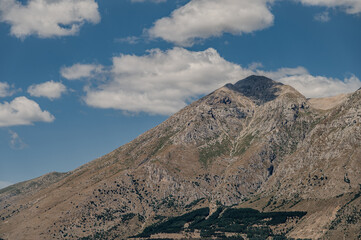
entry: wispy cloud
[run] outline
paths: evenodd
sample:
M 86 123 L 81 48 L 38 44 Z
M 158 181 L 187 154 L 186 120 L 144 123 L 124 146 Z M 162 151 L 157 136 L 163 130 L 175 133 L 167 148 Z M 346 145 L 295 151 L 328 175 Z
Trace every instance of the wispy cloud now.
M 297 0 L 300 2 L 305 5 L 314 6 L 321 6 L 331 8 L 338 8 L 343 9 L 346 13 L 351 14 L 356 14 L 361 13 L 361 1 L 359 0 Z
M 59 0 L 55 1 L 49 0 L 29 0 L 25 6 L 16 0 L 0 0 L 0 21 L 10 24 L 11 28 L 10 27 L 11 34 L 19 38 L 24 38 L 30 35 L 35 35 L 44 38 L 74 35 L 79 32 L 82 25 L 86 22 L 90 22 L 95 24 L 100 21 L 100 16 L 98 10 L 98 4 L 93 0 Z
M 27 145 L 17 133 L 11 130 L 9 130 L 10 137 L 10 141 L 9 143 L 11 148 L 17 150 L 21 150 L 27 147 Z
M 15 92 L 15 91 L 12 86 L 11 86 L 6 82 L 0 82 L 0 97 L 5 97 L 12 96 Z
M 132 44 L 133 45 L 139 43 L 139 42 L 141 38 L 140 37 L 132 36 L 128 36 L 130 37 L 120 38 L 115 39 L 115 42 L 124 43 Z
M 323 22 L 329 22 L 331 19 L 329 15 L 329 13 L 330 12 L 326 11 L 315 15 L 314 18 L 316 21 Z

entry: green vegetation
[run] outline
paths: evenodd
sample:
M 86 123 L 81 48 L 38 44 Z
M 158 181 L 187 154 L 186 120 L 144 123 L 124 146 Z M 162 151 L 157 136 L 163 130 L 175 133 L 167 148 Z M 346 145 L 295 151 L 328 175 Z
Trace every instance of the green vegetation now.
M 244 137 L 238 147 L 238 148 L 234 154 L 235 156 L 239 156 L 245 153 L 248 148 L 251 144 L 251 143 L 254 138 L 255 137 L 251 134 L 248 134 L 248 135 Z
M 17 188 L 20 187 L 19 184 L 14 184 L 16 185 L 12 185 L 7 187 L 0 190 L 0 194 L 7 192 L 14 191 L 14 195 L 16 195 L 20 193 L 21 191 Z
M 265 222 L 267 226 L 268 225 L 277 225 L 286 222 L 287 218 L 301 218 L 306 215 L 306 212 L 260 212 L 256 210 L 252 209 L 248 209 L 247 208 L 243 209 L 227 209 L 224 213 L 222 217 L 225 218 L 233 219 L 237 219 L 244 223 L 248 225 L 258 224 L 266 219 L 272 219 L 270 220 Z
M 160 220 L 161 221 L 165 219 L 166 218 L 168 217 L 165 217 L 167 216 L 157 215 L 153 218 L 156 220 Z
M 54 172 L 52 172 L 45 176 L 17 183 L 9 186 L 2 189 L 0 189 L 0 194 L 6 193 L 7 192 L 11 192 L 11 194 L 16 195 L 21 193 L 31 188 L 35 188 L 44 185 L 42 184 L 52 183 L 64 176 L 66 175 L 66 173 Z
M 119 214 L 123 212 L 123 210 L 117 210 L 105 209 L 105 211 L 100 214 L 95 214 L 95 219 L 96 217 L 97 221 L 101 221 L 105 222 L 108 221 L 112 221 L 116 219 L 121 218 L 121 219 L 123 223 L 130 220 L 136 216 L 136 214 L 132 213 L 130 213 L 121 215 Z M 139 216 L 138 217 L 139 219 Z
M 191 208 L 196 205 L 201 201 L 205 199 L 206 198 L 199 198 L 201 199 L 197 199 L 192 202 L 189 204 L 184 207 L 186 208 Z
M 230 148 L 230 141 L 227 139 L 225 139 L 221 141 L 223 142 L 217 142 L 201 149 L 199 151 L 199 160 L 204 166 L 208 166 L 208 163 L 209 165 L 211 159 L 221 156 L 229 152 Z
M 120 226 L 119 224 L 112 227 L 107 230 L 101 230 L 97 232 L 96 233 L 85 237 L 79 238 L 79 240 L 96 240 L 113 239 L 118 239 L 120 236 L 117 234 L 112 233 L 115 232 L 118 228 Z
M 169 134 L 163 137 L 159 138 L 159 141 L 158 141 L 156 146 L 155 146 L 153 151 L 152 152 L 149 156 L 150 157 L 154 156 L 156 154 L 168 143 L 170 139 L 173 135 L 172 133 Z
M 179 202 L 177 200 L 173 195 L 170 195 L 165 198 L 162 198 L 161 202 L 159 203 L 157 207 L 159 208 L 161 205 L 167 208 L 175 208 L 179 206 Z
M 342 220 L 344 219 L 347 224 L 354 224 L 361 218 L 361 214 L 358 210 L 357 208 L 353 207 L 353 211 L 351 213 L 347 214 L 344 212 L 347 207 L 354 201 L 360 197 L 361 197 L 361 183 L 360 186 L 360 190 L 359 192 L 354 194 L 353 198 L 349 200 L 346 204 L 339 209 L 336 215 L 336 218 L 332 221 L 330 225 L 329 230 L 333 230 L 337 228 L 337 226 L 341 224 Z M 346 214 L 346 218 L 345 216 Z
M 223 206 L 219 206 L 217 210 L 210 216 L 206 218 L 209 214 L 209 208 L 201 208 L 178 217 L 171 218 L 163 222 L 156 223 L 144 229 L 144 232 L 134 237 L 149 237 L 154 234 L 161 233 L 179 233 L 183 231 L 193 232 L 196 230 L 201 230 L 201 238 L 207 239 L 216 237 L 218 239 L 243 239 L 239 236 L 230 238 L 226 237 L 225 233 L 235 233 L 247 235 L 247 239 L 266 239 L 269 237 L 273 237 L 273 239 L 288 239 L 283 235 L 278 235 L 273 233 L 270 226 L 273 226 L 284 223 L 290 218 L 295 218 L 299 219 L 306 215 L 306 212 L 261 212 L 257 210 L 248 208 L 235 209 L 233 208 L 227 208 Z M 185 229 L 184 227 L 187 222 L 190 225 Z
M 160 233 L 176 233 L 180 232 L 184 229 L 184 225 L 189 222 L 198 221 L 201 219 L 205 220 L 205 217 L 209 215 L 209 208 L 202 208 L 180 216 L 171 218 L 164 222 L 154 224 L 144 229 L 144 231 L 140 234 L 134 237 L 149 237 L 153 234 Z
M 130 213 L 128 214 L 122 215 L 122 222 L 125 222 L 130 220 L 135 217 L 135 214 L 134 213 Z

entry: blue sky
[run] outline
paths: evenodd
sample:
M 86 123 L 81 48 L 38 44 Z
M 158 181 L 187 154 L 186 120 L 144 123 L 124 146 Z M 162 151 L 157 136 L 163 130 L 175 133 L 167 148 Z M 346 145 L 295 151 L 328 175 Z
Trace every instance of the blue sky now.
M 39 176 L 52 171 L 68 171 L 111 151 L 165 120 L 170 115 L 192 101 L 229 82 L 234 82 L 251 74 L 261 74 L 293 86 L 307 97 L 323 97 L 354 91 L 361 86 L 361 2 L 357 0 L 340 1 L 332 0 L 222 0 L 136 0 L 106 0 L 102 1 L 86 0 L 0 0 L 0 187 Z

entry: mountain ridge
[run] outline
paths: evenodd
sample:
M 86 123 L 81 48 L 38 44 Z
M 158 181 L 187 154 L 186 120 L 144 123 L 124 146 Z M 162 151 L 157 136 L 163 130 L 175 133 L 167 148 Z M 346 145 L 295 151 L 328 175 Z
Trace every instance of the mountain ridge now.
M 288 237 L 337 239 L 343 234 L 355 236 L 360 232 L 342 230 L 346 215 L 359 219 L 349 208 L 359 208 L 358 189 L 360 168 L 360 140 L 361 92 L 357 91 L 333 108 L 326 110 L 315 109 L 304 96 L 291 87 L 260 76 L 251 76 L 244 82 L 240 81 L 233 85 L 228 84 L 184 108 L 159 125 L 110 153 L 69 172 L 64 178 L 30 195 L 26 194 L 12 202 L 6 199 L 0 203 L 7 207 L 0 212 L 0 216 L 4 221 L 0 225 L 0 237 L 8 239 L 36 239 L 41 236 L 45 237 L 75 239 L 92 236 L 111 229 L 114 239 L 123 239 L 136 234 L 155 221 L 156 216 L 177 216 L 187 211 L 185 207 L 201 199 L 206 199 L 195 204 L 195 208 L 207 206 L 214 210 L 216 204 L 250 207 L 263 211 L 288 210 L 309 212 L 299 223 L 289 229 Z M 355 224 L 347 224 L 346 230 L 359 225 L 358 219 Z M 23 219 L 36 219 L 30 223 Z M 325 207 L 319 206 L 322 202 L 326 203 Z M 130 214 L 137 216 L 129 219 Z M 333 169 L 338 169 L 337 175 Z M 50 224 L 40 224 L 45 221 Z M 312 224 L 317 220 L 319 224 Z
M 279 90 L 276 86 L 282 86 L 283 84 L 272 80 L 266 77 L 262 76 L 253 75 L 239 81 L 234 84 L 226 84 L 226 87 L 241 93 L 245 96 L 255 101 L 258 105 L 263 104 L 266 102 L 274 100 L 277 96 L 276 94 Z

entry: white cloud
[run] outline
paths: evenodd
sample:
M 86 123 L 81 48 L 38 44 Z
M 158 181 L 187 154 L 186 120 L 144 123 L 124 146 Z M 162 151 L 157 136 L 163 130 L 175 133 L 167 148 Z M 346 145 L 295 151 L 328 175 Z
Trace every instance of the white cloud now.
M 286 76 L 277 80 L 285 84 L 292 86 L 300 92 L 305 96 L 309 98 L 313 98 L 333 96 L 344 93 L 348 93 L 356 91 L 361 85 L 361 81 L 356 76 L 352 76 L 348 78 L 342 80 L 335 78 L 330 78 L 322 76 L 315 76 L 308 74 L 302 74 L 298 75 Z
M 298 67 L 296 68 L 281 68 L 276 71 L 270 72 L 258 70 L 257 69 L 255 73 L 259 75 L 264 75 L 276 81 L 282 82 L 284 84 L 289 85 L 295 88 L 307 98 L 314 98 L 334 96 L 340 94 L 344 93 L 348 93 L 356 91 L 361 85 L 361 81 L 357 77 L 353 75 L 348 78 L 344 78 L 343 80 L 336 78 L 331 78 L 323 76 L 314 76 L 309 73 L 304 67 Z
M 323 22 L 329 22 L 331 18 L 330 19 L 329 13 L 330 12 L 326 11 L 315 15 L 314 18 L 316 21 Z
M 103 66 L 99 65 L 91 64 L 75 64 L 72 66 L 68 67 L 64 67 L 60 70 L 60 74 L 65 78 L 69 80 L 75 80 L 83 78 L 88 78 L 95 77 L 96 74 L 102 73 L 103 69 Z
M 361 13 L 361 1 L 359 0 L 296 0 L 306 5 L 312 6 L 316 6 L 333 7 L 338 7 L 344 9 L 347 13 L 352 14 L 356 14 Z
M 19 38 L 24 38 L 30 35 L 36 35 L 42 38 L 46 38 L 58 36 L 66 36 L 73 35 L 79 32 L 81 26 L 86 22 L 90 22 L 95 24 L 100 21 L 100 16 L 98 10 L 98 4 L 93 0 L 29 0 L 25 6 L 16 0 L 0 0 L 0 21 L 5 22 L 11 25 L 11 34 Z
M 13 95 L 14 91 L 12 90 L 11 89 L 10 85 L 8 83 L 4 82 L 0 82 L 0 97 L 7 97 Z
M 17 133 L 11 130 L 9 130 L 10 138 L 10 147 L 13 149 L 19 150 L 23 149 L 27 146 L 21 138 Z
M 179 45 L 186 46 L 192 45 L 196 40 L 208 38 L 214 36 L 219 36 L 225 33 L 240 35 L 244 33 L 249 33 L 269 27 L 273 24 L 274 16 L 270 11 L 269 4 L 274 0 L 221 0 L 191 0 L 190 2 L 172 12 L 171 16 L 157 20 L 152 28 L 148 30 L 149 35 L 155 38 L 159 37 L 165 40 Z
M 164 52 L 158 49 L 153 49 L 143 56 L 123 55 L 113 58 L 113 64 L 111 72 L 112 79 L 96 87 L 87 87 L 86 90 L 85 102 L 89 105 L 94 107 L 119 109 L 134 112 L 145 112 L 157 114 L 168 114 L 173 113 L 186 105 L 188 100 L 216 89 L 229 82 L 233 82 L 252 73 L 252 72 L 241 68 L 240 66 L 227 61 L 220 56 L 217 51 L 211 48 L 204 51 L 194 52 L 181 48 L 175 48 Z
M 277 80 L 287 77 L 292 76 L 309 75 L 309 73 L 307 69 L 303 67 L 298 67 L 294 68 L 281 68 L 275 71 L 263 71 L 258 69 L 254 69 L 256 74 L 259 75 L 263 75 L 269 77 L 270 79 Z
M 248 69 L 252 70 L 252 71 L 263 67 L 263 64 L 259 62 L 254 62 L 248 65 Z
M 34 122 L 52 122 L 56 118 L 47 111 L 43 111 L 37 103 L 27 98 L 22 96 L 23 97 L 18 97 L 9 103 L 9 102 L 0 103 L 0 127 L 3 127 L 19 125 L 30 125 Z
M 46 97 L 52 100 L 58 98 L 60 98 L 62 94 L 66 92 L 67 90 L 66 86 L 64 85 L 60 82 L 49 81 L 44 83 L 31 85 L 28 89 L 28 93 L 32 96 L 37 97 Z
M 6 188 L 7 187 L 13 184 L 13 183 L 5 181 L 0 181 L 0 189 Z
M 176 47 L 165 52 L 155 48 L 143 56 L 127 55 L 122 55 L 113 58 L 113 64 L 107 72 L 102 72 L 106 76 L 105 80 L 97 82 L 84 88 L 85 92 L 84 101 L 90 106 L 98 108 L 106 108 L 117 109 L 132 112 L 145 112 L 153 114 L 162 114 L 166 115 L 174 113 L 201 95 L 207 94 L 228 83 L 233 83 L 250 75 L 264 75 L 274 80 L 293 86 L 307 97 L 325 97 L 354 91 L 361 86 L 361 81 L 355 76 L 342 80 L 335 78 L 311 75 L 304 67 L 290 68 L 281 68 L 275 71 L 264 71 L 259 69 L 263 65 L 259 63 L 253 63 L 247 68 L 227 61 L 219 55 L 215 49 L 210 48 L 204 51 L 195 52 Z

